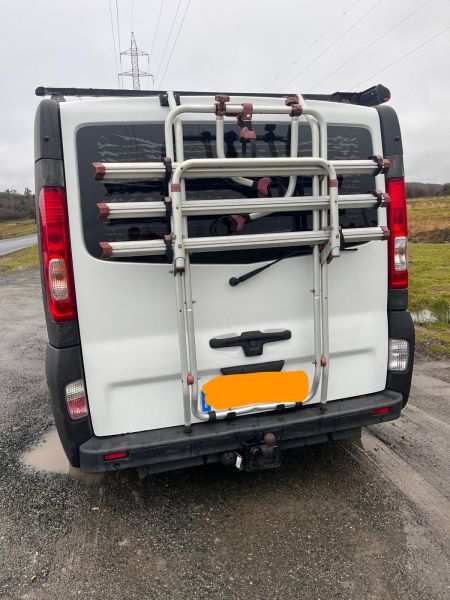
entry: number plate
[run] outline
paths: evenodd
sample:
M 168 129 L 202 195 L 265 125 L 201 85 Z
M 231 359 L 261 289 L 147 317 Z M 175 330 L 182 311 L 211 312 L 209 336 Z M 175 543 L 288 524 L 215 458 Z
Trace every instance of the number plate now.
M 202 410 L 206 412 L 213 410 L 231 410 L 235 408 L 256 404 L 302 402 L 306 399 L 309 390 L 308 377 L 305 371 L 287 371 L 285 372 L 264 372 L 221 376 L 210 380 L 202 387 L 201 400 Z

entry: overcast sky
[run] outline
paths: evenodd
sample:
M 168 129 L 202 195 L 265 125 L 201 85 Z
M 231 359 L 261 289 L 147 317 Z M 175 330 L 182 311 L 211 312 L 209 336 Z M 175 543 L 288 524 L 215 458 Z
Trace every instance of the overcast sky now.
M 442 183 L 450 180 L 450 0 L 296 0 L 163 0 L 160 22 L 150 62 L 150 72 L 158 74 L 156 87 L 163 89 L 261 91 L 270 84 L 268 92 L 328 92 L 364 89 L 381 82 L 392 90 L 391 104 L 397 110 L 402 128 L 407 180 Z M 33 94 L 36 86 L 118 87 L 109 7 L 111 2 L 115 21 L 117 0 L 0 0 L 0 189 L 33 187 L 33 119 L 38 100 Z M 121 49 L 128 47 L 132 26 L 139 47 L 151 52 L 161 0 L 118 0 Z M 184 16 L 184 22 L 173 53 L 172 49 Z M 398 61 L 421 44 L 420 48 Z M 173 23 L 172 34 L 166 44 Z

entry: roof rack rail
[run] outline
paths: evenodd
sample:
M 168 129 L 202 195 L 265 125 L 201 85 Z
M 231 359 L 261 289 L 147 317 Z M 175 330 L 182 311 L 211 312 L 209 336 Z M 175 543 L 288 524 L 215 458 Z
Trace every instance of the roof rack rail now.
M 36 96 L 50 96 L 105 97 L 150 97 L 159 96 L 162 105 L 168 106 L 167 91 L 163 90 L 139 90 L 109 89 L 62 87 L 47 87 L 41 86 L 36 88 L 35 93 Z M 303 94 L 303 98 L 307 100 L 316 100 L 356 104 L 367 106 L 374 106 L 388 101 L 391 95 L 389 89 L 379 84 L 360 92 L 337 92 L 330 94 Z M 297 94 L 289 93 L 280 94 L 272 93 L 262 93 L 256 92 L 248 93 L 240 92 L 238 93 L 226 93 L 230 96 L 273 97 L 285 98 L 294 96 Z M 217 92 L 195 91 L 173 91 L 178 105 L 180 96 L 216 96 Z
M 135 96 L 157 96 L 162 92 L 150 90 L 136 90 L 114 89 L 83 88 L 67 87 L 50 87 L 40 86 L 35 89 L 35 96 L 64 96 L 91 97 L 114 96 L 124 97 Z
M 386 102 L 391 98 L 390 90 L 381 84 L 378 84 L 367 89 L 361 92 L 336 92 L 330 95 L 314 94 L 302 94 L 305 99 L 357 104 L 367 106 L 375 106 Z

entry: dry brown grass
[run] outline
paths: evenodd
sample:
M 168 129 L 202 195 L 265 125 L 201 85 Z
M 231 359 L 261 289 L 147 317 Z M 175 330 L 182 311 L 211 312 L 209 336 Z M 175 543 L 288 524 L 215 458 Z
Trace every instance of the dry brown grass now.
M 20 220 L 0 221 L 0 239 L 12 238 L 17 237 L 28 235 L 36 232 L 36 225 L 34 220 L 26 219 L 28 220 Z
M 27 268 L 36 268 L 39 266 L 38 249 L 37 244 L 30 247 L 26 248 L 1 256 L 0 257 L 0 272 Z
M 441 243 L 450 242 L 450 196 L 441 196 L 439 197 L 408 200 L 408 207 L 409 238 L 413 242 L 422 242 Z

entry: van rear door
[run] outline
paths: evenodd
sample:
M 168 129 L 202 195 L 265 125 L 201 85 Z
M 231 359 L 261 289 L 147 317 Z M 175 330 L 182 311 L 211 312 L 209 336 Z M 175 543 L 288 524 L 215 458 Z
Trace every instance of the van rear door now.
M 92 162 L 161 161 L 164 156 L 163 124 L 168 109 L 160 106 L 159 98 L 105 99 L 60 104 L 66 182 L 75 285 L 84 369 L 92 424 L 97 437 L 183 425 L 183 412 L 174 283 L 171 267 L 162 256 L 102 261 L 99 241 L 161 238 L 169 226 L 165 219 L 110 221 L 98 220 L 98 202 L 161 200 L 165 192 L 160 182 L 95 182 Z M 310 251 L 283 260 L 237 287 L 230 286 L 228 281 L 287 253 L 286 249 L 193 255 L 192 277 L 200 386 L 229 367 L 259 363 L 281 363 L 283 370 L 305 370 L 311 380 L 313 371 L 312 264 Z M 329 267 L 330 357 L 329 401 L 376 392 L 385 388 L 387 356 L 387 247 L 382 241 L 373 241 L 344 252 Z M 319 103 L 329 124 L 329 159 L 365 158 L 382 152 L 379 122 L 376 110 L 361 106 Z M 263 353 L 255 357 L 245 356 L 241 347 L 211 348 L 210 339 L 260 330 L 288 330 L 291 338 L 263 345 Z M 287 155 L 289 147 L 289 121 L 279 118 L 272 124 L 255 118 L 257 156 Z M 213 122 L 187 116 L 183 120 L 186 158 L 215 156 Z M 311 215 L 285 214 L 270 215 L 246 225 L 245 233 L 288 231 L 311 228 Z M 221 179 L 188 182 L 188 199 L 244 197 L 250 190 Z M 385 210 L 341 210 L 341 223 L 345 228 L 385 224 Z M 340 193 L 364 193 L 376 188 L 384 189 L 383 176 L 347 176 L 340 179 Z M 212 235 L 218 225 L 208 217 L 191 218 L 189 236 Z M 225 131 L 227 156 L 242 156 L 235 125 L 231 120 Z M 311 135 L 305 122 L 300 128 L 299 155 L 311 155 Z M 299 177 L 297 194 L 311 194 L 311 179 Z M 287 183 L 282 178 L 275 180 L 274 195 L 283 195 Z

